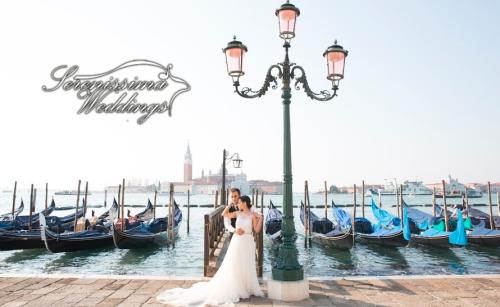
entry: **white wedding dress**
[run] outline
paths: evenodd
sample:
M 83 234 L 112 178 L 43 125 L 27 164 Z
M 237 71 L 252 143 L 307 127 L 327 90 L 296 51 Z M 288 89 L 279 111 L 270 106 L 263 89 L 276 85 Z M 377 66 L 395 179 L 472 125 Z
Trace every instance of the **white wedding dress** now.
M 157 296 L 157 300 L 162 303 L 176 306 L 209 305 L 231 305 L 243 298 L 247 298 L 252 295 L 259 296 L 264 296 L 257 278 L 255 256 L 255 245 L 254 238 L 252 234 L 252 217 L 251 213 L 237 212 L 236 228 L 242 228 L 246 233 L 242 235 L 233 234 L 232 238 L 222 264 L 213 278 L 207 282 L 200 282 L 195 284 L 190 288 L 177 288 L 168 290 Z

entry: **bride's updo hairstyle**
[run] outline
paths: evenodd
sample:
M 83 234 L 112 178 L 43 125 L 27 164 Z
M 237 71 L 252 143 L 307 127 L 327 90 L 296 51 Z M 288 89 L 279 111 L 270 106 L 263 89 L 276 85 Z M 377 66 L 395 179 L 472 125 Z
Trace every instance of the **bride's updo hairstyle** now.
M 250 209 L 252 206 L 250 197 L 246 195 L 240 197 L 240 200 L 245 203 L 248 209 Z

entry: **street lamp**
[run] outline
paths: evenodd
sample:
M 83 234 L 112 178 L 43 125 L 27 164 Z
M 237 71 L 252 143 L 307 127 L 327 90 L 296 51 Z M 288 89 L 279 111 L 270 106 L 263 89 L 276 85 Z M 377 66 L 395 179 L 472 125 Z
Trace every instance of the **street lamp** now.
M 284 136 L 283 143 L 284 175 L 283 179 L 284 191 L 283 201 L 284 215 L 282 226 L 283 241 L 279 247 L 277 260 L 272 272 L 273 280 L 282 281 L 300 281 L 304 279 L 302 266 L 298 262 L 295 241 L 295 228 L 293 218 L 292 179 L 291 146 L 290 124 L 291 82 L 294 81 L 293 87 L 297 90 L 303 89 L 308 97 L 314 100 L 329 101 L 335 97 L 339 88 L 339 83 L 344 77 L 345 58 L 349 53 L 335 41 L 334 45 L 328 47 L 323 54 L 327 62 L 327 79 L 332 82 L 332 91 L 324 90 L 317 92 L 312 91 L 308 83 L 305 71 L 302 67 L 290 62 L 288 54 L 291 39 L 295 36 L 295 27 L 297 18 L 300 14 L 300 10 L 288 1 L 275 11 L 279 22 L 279 35 L 284 41 L 285 54 L 284 61 L 270 66 L 267 72 L 263 86 L 258 91 L 247 87 L 240 88 L 239 78 L 244 75 L 243 58 L 249 49 L 235 37 L 223 50 L 225 54 L 228 73 L 233 79 L 233 85 L 237 94 L 245 98 L 257 98 L 263 96 L 271 86 L 275 90 L 278 86 L 278 78 L 282 83 L 282 87 Z
M 226 168 L 226 161 L 232 161 L 233 163 L 233 167 L 236 168 L 241 168 L 241 167 L 243 160 L 241 159 L 240 158 L 238 153 L 235 153 L 229 157 L 228 156 L 229 154 L 224 148 L 223 153 L 222 174 L 222 186 L 221 197 L 222 201 L 221 203 L 223 206 L 226 205 L 226 190 L 225 186 Z

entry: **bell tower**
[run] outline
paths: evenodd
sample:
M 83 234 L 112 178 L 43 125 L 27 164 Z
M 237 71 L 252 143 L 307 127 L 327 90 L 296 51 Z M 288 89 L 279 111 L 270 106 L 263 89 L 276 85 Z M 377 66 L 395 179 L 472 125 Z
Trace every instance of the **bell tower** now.
M 191 183 L 192 181 L 192 157 L 191 155 L 189 143 L 188 142 L 187 150 L 184 157 L 184 183 Z

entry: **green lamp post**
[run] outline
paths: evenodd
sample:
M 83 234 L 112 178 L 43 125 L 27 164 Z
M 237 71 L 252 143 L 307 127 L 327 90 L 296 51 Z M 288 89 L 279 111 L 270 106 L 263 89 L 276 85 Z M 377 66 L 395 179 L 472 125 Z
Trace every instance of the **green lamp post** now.
M 284 172 L 283 181 L 283 213 L 282 232 L 283 240 L 279 247 L 278 256 L 272 271 L 273 280 L 282 281 L 299 281 L 304 279 L 303 270 L 297 259 L 297 249 L 295 243 L 295 230 L 293 214 L 292 173 L 290 119 L 291 87 L 291 82 L 294 81 L 295 90 L 303 89 L 308 97 L 314 100 L 328 101 L 336 97 L 340 82 L 344 77 L 344 69 L 345 59 L 349 52 L 335 42 L 333 46 L 327 48 L 323 55 L 326 59 L 328 73 L 326 78 L 332 82 L 332 92 L 325 90 L 318 92 L 312 91 L 308 83 L 304 69 L 300 66 L 290 62 L 288 53 L 291 39 L 295 36 L 295 27 L 297 18 L 300 14 L 300 10 L 288 1 L 275 11 L 279 21 L 279 35 L 284 41 L 285 56 L 284 61 L 270 66 L 267 72 L 263 86 L 258 91 L 247 87 L 240 88 L 239 78 L 244 75 L 243 64 L 244 55 L 248 50 L 244 44 L 235 38 L 222 50 L 225 54 L 228 74 L 233 80 L 233 85 L 237 94 L 245 98 L 257 98 L 263 96 L 271 86 L 275 90 L 278 86 L 278 78 L 282 82 L 283 123 L 284 135 L 283 144 L 283 168 Z

